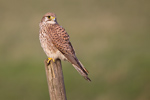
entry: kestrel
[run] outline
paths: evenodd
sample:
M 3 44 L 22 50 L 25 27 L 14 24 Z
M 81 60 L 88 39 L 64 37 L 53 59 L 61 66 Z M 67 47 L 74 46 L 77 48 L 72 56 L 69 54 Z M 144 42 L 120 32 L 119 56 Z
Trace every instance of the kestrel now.
M 49 60 L 51 60 L 55 61 L 57 59 L 66 60 L 70 62 L 74 67 L 86 80 L 91 81 L 89 77 L 88 76 L 88 72 L 77 58 L 75 54 L 75 52 L 71 43 L 69 39 L 69 36 L 63 27 L 58 24 L 56 16 L 54 13 L 46 13 L 42 18 L 40 23 L 39 25 L 40 29 L 39 34 L 39 38 L 41 45 L 41 46 L 48 57 Z

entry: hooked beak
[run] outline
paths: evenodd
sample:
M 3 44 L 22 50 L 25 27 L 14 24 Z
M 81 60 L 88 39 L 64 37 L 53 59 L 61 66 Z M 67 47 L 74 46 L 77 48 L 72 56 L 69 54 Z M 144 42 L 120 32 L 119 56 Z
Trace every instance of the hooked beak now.
M 51 20 L 55 21 L 55 17 L 52 17 L 51 15 Z

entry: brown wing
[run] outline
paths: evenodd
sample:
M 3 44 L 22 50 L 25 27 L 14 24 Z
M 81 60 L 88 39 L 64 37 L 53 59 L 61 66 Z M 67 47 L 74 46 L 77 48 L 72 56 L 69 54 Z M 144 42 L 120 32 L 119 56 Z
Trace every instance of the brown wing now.
M 69 36 L 65 30 L 65 29 L 60 26 L 61 25 L 55 24 L 53 26 L 52 24 L 49 30 L 51 33 L 52 34 L 49 34 L 52 41 L 56 48 L 63 54 L 72 55 L 70 56 L 75 56 L 75 52 L 69 40 Z
M 49 35 L 53 43 L 58 50 L 63 54 L 64 54 L 64 55 L 69 61 L 70 62 L 71 62 L 77 71 L 86 79 L 90 81 L 90 80 L 87 75 L 88 75 L 88 72 L 81 63 L 80 63 L 75 54 L 75 52 L 70 41 L 69 40 L 69 36 L 65 30 L 66 29 L 62 28 L 59 24 L 53 24 L 55 25 L 51 25 L 50 29 L 49 27 L 49 32 L 51 32 Z

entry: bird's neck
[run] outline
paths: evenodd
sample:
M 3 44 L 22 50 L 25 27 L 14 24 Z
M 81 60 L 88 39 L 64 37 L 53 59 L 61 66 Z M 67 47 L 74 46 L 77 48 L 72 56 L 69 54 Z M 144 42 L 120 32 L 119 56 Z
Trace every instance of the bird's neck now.
M 48 21 L 45 23 L 50 24 L 56 24 L 58 22 L 52 21 Z

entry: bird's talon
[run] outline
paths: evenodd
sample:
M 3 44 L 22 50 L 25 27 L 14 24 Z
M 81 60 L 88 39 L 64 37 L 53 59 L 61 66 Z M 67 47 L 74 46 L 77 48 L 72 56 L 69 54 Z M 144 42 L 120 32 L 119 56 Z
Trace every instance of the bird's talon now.
M 54 63 L 56 61 L 52 58 L 48 58 L 47 63 L 51 63 L 50 62 L 52 59 Z

